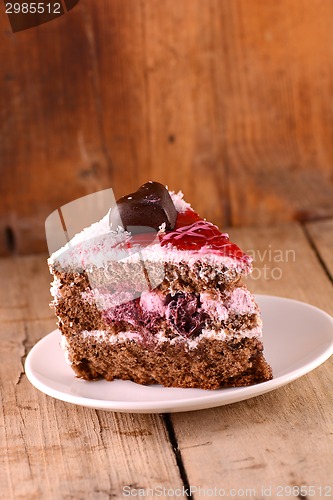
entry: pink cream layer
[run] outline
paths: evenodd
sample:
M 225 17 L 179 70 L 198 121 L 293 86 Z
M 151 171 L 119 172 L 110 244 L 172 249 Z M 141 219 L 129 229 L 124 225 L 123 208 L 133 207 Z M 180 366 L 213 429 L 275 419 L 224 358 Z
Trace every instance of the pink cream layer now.
M 177 322 L 185 328 L 189 329 L 188 333 L 191 334 L 191 322 L 197 329 L 199 323 L 208 317 L 214 322 L 226 321 L 230 317 L 237 315 L 258 314 L 258 308 L 253 297 L 246 288 L 238 287 L 231 291 L 223 300 L 219 292 L 195 294 L 178 294 L 165 296 L 159 291 L 143 292 L 139 298 L 125 293 L 113 293 L 96 289 L 87 291 L 82 293 L 82 298 L 91 304 L 95 303 L 108 323 L 123 321 L 131 324 L 135 329 L 139 326 L 153 328 L 160 319 L 166 319 L 177 326 Z

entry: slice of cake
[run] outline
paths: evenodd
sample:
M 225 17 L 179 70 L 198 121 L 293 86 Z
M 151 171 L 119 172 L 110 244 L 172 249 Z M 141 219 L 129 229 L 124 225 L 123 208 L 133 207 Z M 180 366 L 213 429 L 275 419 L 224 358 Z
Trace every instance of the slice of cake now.
M 104 218 L 76 235 L 67 245 L 51 255 L 48 263 L 54 277 L 51 292 L 67 359 L 77 376 L 87 380 L 102 378 L 107 380 L 122 379 L 144 384 L 158 383 L 165 386 L 213 389 L 229 386 L 244 386 L 272 379 L 272 372 L 263 355 L 262 326 L 259 309 L 253 297 L 241 280 L 242 276 L 251 272 L 251 258 L 245 254 L 211 223 L 199 217 L 183 199 L 182 193 L 169 192 L 161 183 L 148 182 L 136 192 L 121 198 Z

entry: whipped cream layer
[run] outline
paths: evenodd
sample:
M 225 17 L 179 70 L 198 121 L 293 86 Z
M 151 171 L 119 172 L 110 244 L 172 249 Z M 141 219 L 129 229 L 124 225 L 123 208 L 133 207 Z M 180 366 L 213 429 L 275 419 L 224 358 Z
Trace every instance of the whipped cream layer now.
M 180 250 L 170 243 L 163 245 L 163 238 L 161 245 L 160 236 L 164 234 L 164 228 L 160 227 L 160 232 L 156 234 L 154 239 L 148 245 L 144 246 L 133 244 L 132 235 L 121 227 L 114 228 L 109 225 L 109 212 L 99 221 L 86 228 L 75 236 L 63 247 L 51 255 L 48 261 L 50 267 L 58 270 L 79 272 L 83 271 L 92 272 L 97 268 L 106 270 L 112 262 L 123 262 L 129 264 L 137 264 L 141 262 L 163 263 L 167 261 L 176 265 L 184 261 L 192 269 L 195 264 L 204 259 L 205 263 L 214 267 L 219 266 L 234 270 L 241 275 L 251 272 L 251 258 L 243 254 L 242 258 L 238 258 L 211 250 L 207 245 L 195 250 Z M 184 201 L 182 193 L 169 192 L 179 215 L 191 209 L 190 204 Z
M 224 329 L 216 330 L 204 329 L 201 334 L 194 339 L 181 337 L 170 338 L 165 335 L 164 331 L 161 331 L 154 335 L 149 336 L 152 343 L 157 344 L 169 343 L 170 345 L 174 345 L 180 343 L 184 344 L 189 350 L 194 349 L 198 346 L 200 342 L 206 339 L 210 339 L 220 341 L 227 341 L 231 338 L 229 333 Z M 96 330 L 88 331 L 86 330 L 81 333 L 82 337 L 88 339 L 90 338 L 94 340 L 94 343 L 99 342 L 106 342 L 109 344 L 121 344 L 130 341 L 140 342 L 142 339 L 141 335 L 134 331 L 126 331 L 113 334 L 105 330 Z M 235 337 L 240 339 L 245 338 L 259 338 L 261 335 L 261 327 L 258 327 L 242 331 Z M 62 347 L 67 352 L 68 341 L 63 336 Z M 66 359 L 71 365 L 71 361 L 67 353 Z

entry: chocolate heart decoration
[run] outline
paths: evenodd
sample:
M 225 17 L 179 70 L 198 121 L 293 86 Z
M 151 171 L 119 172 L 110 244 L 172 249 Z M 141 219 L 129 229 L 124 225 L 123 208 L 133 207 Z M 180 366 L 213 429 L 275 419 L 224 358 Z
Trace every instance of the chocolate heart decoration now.
M 140 227 L 145 228 L 150 227 L 158 231 L 160 226 L 165 222 L 166 230 L 172 230 L 175 226 L 177 216 L 177 212 L 170 195 L 167 189 L 161 183 L 150 181 L 143 185 L 135 192 L 120 198 L 112 209 L 110 215 L 110 222 L 113 228 L 122 225 L 126 230 L 133 231 L 133 227 Z

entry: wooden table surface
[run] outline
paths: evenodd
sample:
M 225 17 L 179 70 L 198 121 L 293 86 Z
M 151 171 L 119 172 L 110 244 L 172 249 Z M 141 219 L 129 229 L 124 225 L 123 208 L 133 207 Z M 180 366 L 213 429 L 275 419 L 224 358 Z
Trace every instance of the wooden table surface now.
M 44 255 L 0 259 L 0 381 L 1 387 L 0 438 L 1 456 L 0 481 L 1 499 L 94 499 L 123 498 L 132 487 L 132 496 L 147 495 L 169 489 L 168 497 L 180 492 L 175 489 L 190 485 L 202 491 L 192 494 L 193 498 L 208 496 L 216 486 L 226 496 L 236 498 L 319 498 L 332 496 L 333 447 L 332 358 L 310 373 L 282 388 L 246 401 L 207 410 L 161 415 L 112 413 L 79 407 L 53 399 L 36 390 L 25 377 L 23 366 L 26 355 L 36 342 L 55 328 L 55 318 L 48 306 L 50 278 Z M 247 283 L 254 292 L 290 297 L 313 304 L 333 315 L 333 219 L 304 225 L 294 223 L 272 228 L 230 230 L 231 237 L 246 250 L 255 249 L 257 275 Z M 290 495 L 287 486 L 303 486 L 316 488 Z M 278 255 L 283 255 L 283 262 L 277 262 Z

